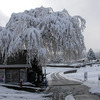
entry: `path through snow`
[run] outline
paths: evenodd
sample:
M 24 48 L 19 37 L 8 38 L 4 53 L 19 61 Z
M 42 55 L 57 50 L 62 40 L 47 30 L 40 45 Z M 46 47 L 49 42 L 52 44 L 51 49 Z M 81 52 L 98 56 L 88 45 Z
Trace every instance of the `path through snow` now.
M 70 100 L 75 100 L 73 99 L 71 99 L 73 97 L 67 96 L 70 94 L 73 94 L 74 97 L 73 98 L 75 98 L 75 99 L 76 100 L 100 100 L 100 97 L 96 95 L 90 94 L 88 90 L 89 90 L 89 88 L 81 83 L 79 82 L 68 80 L 62 77 L 61 77 L 59 73 L 53 73 L 52 75 L 51 73 L 51 78 L 52 79 L 48 80 L 49 88 L 50 86 L 49 92 L 52 92 L 53 93 L 52 100 Z M 67 99 L 69 98 L 70 98 L 70 99 Z

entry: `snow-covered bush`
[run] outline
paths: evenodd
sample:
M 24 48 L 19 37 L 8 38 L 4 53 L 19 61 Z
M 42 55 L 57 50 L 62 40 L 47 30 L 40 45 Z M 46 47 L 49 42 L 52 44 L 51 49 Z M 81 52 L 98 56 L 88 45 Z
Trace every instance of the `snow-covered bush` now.
M 1 27 L 0 28 L 0 50 L 2 54 L 2 56 L 5 60 L 6 63 L 6 61 L 8 56 L 14 56 L 15 53 L 20 51 L 24 49 L 27 50 L 27 61 L 30 62 L 30 60 L 34 59 L 34 57 L 37 57 L 42 64 L 48 56 L 50 59 L 50 57 L 55 56 L 55 59 L 58 53 L 62 55 L 62 57 L 66 60 L 76 59 L 80 57 L 82 53 L 82 52 L 85 48 L 84 42 L 84 38 L 82 34 L 83 29 L 84 31 L 85 25 L 85 20 L 79 16 L 70 16 L 66 10 L 61 11 L 57 12 L 54 12 L 52 8 L 48 8 L 40 7 L 41 8 L 32 9 L 28 11 L 27 9 L 26 11 L 19 13 L 14 13 L 12 14 L 10 19 L 5 28 Z

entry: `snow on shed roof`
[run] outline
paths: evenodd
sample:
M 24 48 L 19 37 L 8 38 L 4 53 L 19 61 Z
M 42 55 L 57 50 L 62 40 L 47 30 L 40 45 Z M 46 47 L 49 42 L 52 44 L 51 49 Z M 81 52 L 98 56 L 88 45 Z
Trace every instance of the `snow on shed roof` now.
M 31 66 L 28 64 L 14 64 L 12 65 L 0 65 L 0 69 L 5 68 L 3 69 L 8 68 L 27 68 Z

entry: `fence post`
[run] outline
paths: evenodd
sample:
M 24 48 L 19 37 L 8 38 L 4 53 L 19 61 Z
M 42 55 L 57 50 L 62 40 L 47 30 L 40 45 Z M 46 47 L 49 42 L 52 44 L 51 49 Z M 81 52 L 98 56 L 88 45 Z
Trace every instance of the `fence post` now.
M 88 73 L 86 71 L 84 74 L 84 81 L 86 81 L 88 77 Z
M 100 75 L 100 74 L 98 74 L 98 85 L 99 87 Z

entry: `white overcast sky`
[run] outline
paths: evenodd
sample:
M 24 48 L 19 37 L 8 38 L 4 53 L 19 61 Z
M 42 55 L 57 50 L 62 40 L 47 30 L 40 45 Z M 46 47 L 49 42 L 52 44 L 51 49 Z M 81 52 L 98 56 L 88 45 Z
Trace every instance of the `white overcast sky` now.
M 37 7 L 42 7 L 40 6 L 48 7 L 52 7 L 54 11 L 61 11 L 65 8 L 69 13 L 72 16 L 76 15 L 80 15 L 82 17 L 86 20 L 86 28 L 83 34 L 84 35 L 85 43 L 87 51 L 88 51 L 89 48 L 91 48 L 95 51 L 100 51 L 100 43 L 99 45 L 100 41 L 100 0 L 0 0 L 0 25 L 3 26 L 6 24 L 10 17 L 13 12 L 17 13 L 19 12 L 23 12 L 25 10 L 35 9 Z

